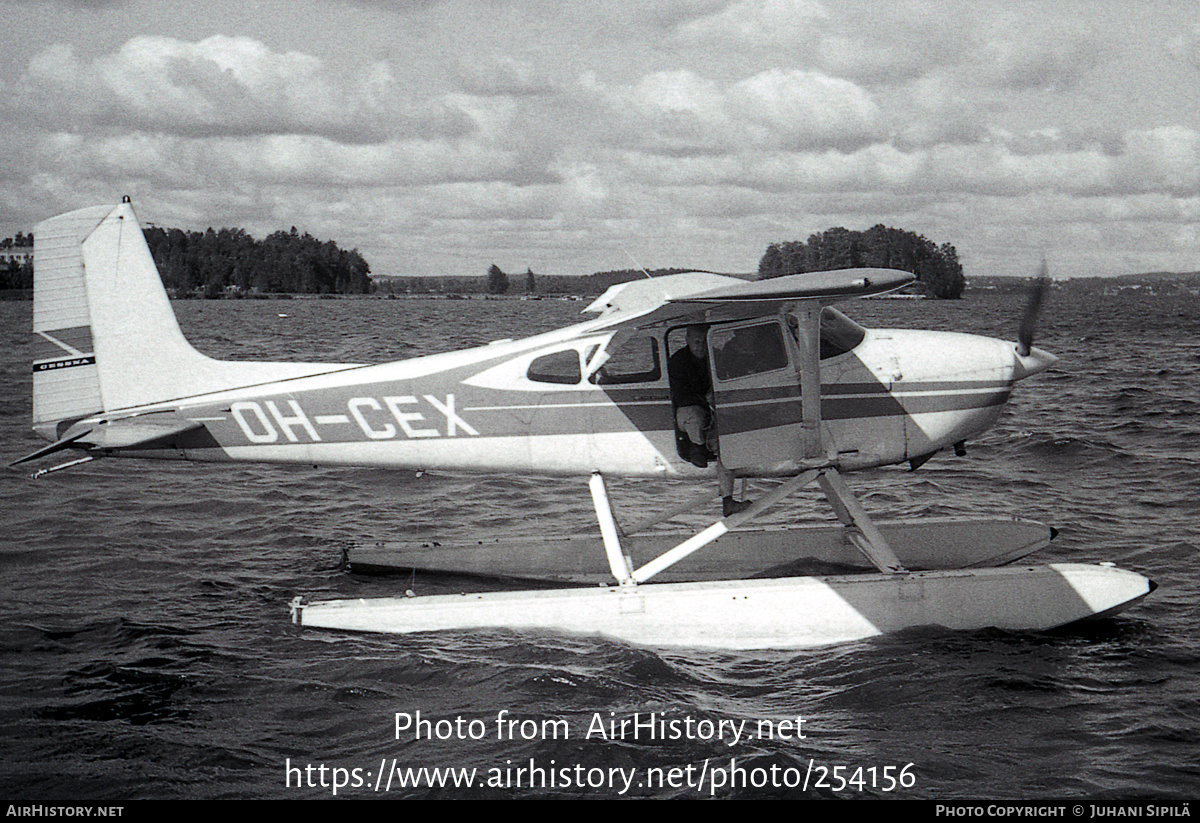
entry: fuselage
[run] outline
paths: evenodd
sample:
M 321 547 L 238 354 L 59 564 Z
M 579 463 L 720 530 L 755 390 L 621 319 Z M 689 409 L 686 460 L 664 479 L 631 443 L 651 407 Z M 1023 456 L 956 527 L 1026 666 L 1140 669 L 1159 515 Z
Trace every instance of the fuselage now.
M 201 427 L 164 442 L 116 452 L 127 456 L 388 467 L 418 470 L 494 471 L 552 475 L 601 474 L 654 477 L 697 477 L 714 472 L 689 463 L 679 449 L 667 360 L 684 341 L 684 326 L 663 325 L 620 335 L 601 319 L 531 338 L 386 364 L 336 367 L 332 371 L 107 413 L 77 425 L 166 413 L 200 423 Z M 915 460 L 974 436 L 994 424 L 1016 380 L 1046 368 L 1054 358 L 1038 350 L 1022 359 L 1011 343 L 972 335 L 928 331 L 864 329 L 838 312 L 825 309 L 819 370 L 822 460 L 845 471 Z M 742 476 L 781 476 L 797 473 L 817 457 L 803 449 L 801 357 L 795 325 L 785 313 L 713 325 L 708 329 L 715 419 L 722 463 Z M 760 347 L 751 357 L 737 357 L 736 346 L 751 339 Z

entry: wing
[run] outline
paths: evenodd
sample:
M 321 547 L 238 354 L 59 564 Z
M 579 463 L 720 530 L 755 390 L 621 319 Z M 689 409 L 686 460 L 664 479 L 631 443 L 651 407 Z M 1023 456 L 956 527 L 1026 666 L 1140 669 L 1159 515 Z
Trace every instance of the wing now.
M 644 328 L 669 322 L 711 322 L 764 314 L 775 314 L 786 303 L 811 300 L 823 307 L 846 299 L 886 293 L 911 283 L 915 278 L 911 273 L 891 269 L 860 268 L 799 274 L 758 281 L 706 272 L 690 272 L 620 284 L 611 288 L 585 309 L 612 320 L 614 325 Z

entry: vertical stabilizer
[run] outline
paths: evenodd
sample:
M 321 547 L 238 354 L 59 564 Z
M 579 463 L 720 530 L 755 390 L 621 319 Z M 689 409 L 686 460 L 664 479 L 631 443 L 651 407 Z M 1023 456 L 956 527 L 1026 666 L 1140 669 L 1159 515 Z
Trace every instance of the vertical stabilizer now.
M 347 365 L 218 361 L 199 353 L 184 338 L 128 197 L 121 205 L 86 208 L 43 221 L 35 227 L 33 410 L 34 426 L 43 436 L 55 440 L 57 423 L 100 413 L 183 400 L 199 395 L 336 370 Z
M 107 215 L 81 244 L 81 249 L 102 397 L 105 411 L 175 399 L 193 394 L 198 379 L 203 385 L 205 373 L 215 361 L 197 352 L 183 336 L 131 204 L 124 202 Z

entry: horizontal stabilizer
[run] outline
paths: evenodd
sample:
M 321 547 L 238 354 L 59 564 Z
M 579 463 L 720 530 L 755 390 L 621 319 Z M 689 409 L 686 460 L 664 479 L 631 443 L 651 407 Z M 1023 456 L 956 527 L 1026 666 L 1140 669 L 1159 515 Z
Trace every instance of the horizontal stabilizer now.
M 138 448 L 161 442 L 185 433 L 202 429 L 204 424 L 171 413 L 143 415 L 110 421 L 80 423 L 73 426 L 56 442 L 10 464 L 17 465 L 69 448 L 90 451 L 105 451 Z
M 75 444 L 82 438 L 91 432 L 90 428 L 75 433 L 68 437 L 64 437 L 53 443 L 30 454 L 11 462 L 10 467 L 41 458 L 68 448 L 86 448 L 86 446 Z
M 126 449 L 145 446 L 170 437 L 203 428 L 203 424 L 179 416 L 154 414 L 123 419 L 99 424 L 79 442 L 90 444 L 92 448 L 104 450 Z

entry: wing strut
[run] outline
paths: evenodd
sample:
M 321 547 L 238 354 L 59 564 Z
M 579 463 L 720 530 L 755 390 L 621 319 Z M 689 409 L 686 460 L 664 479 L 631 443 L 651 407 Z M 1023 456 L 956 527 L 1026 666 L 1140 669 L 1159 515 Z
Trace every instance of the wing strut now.
M 825 456 L 821 430 L 821 385 L 819 353 L 820 349 L 820 318 L 822 307 L 811 300 L 793 307 L 793 314 L 798 320 L 797 340 L 801 356 L 799 374 L 801 394 L 802 435 L 801 454 L 803 458 L 817 458 Z
M 810 463 L 820 461 L 817 466 L 789 479 L 757 500 L 746 510 L 717 522 L 636 569 L 619 541 L 622 532 L 615 519 L 603 477 L 598 472 L 591 475 L 590 487 L 610 568 L 621 587 L 643 583 L 761 513 L 793 492 L 815 480 L 819 483 L 839 519 L 846 526 L 847 538 L 881 571 L 889 574 L 906 573 L 904 567 L 832 463 L 834 455 L 825 453 L 821 414 L 820 339 L 821 306 L 817 301 L 792 302 L 791 309 L 798 322 L 797 339 L 800 355 L 799 381 L 801 389 L 802 441 L 799 445 L 802 460 Z M 696 499 L 674 510 L 670 514 L 636 524 L 629 534 L 689 509 L 701 501 Z M 588 366 L 593 373 L 604 360 L 599 353 Z

